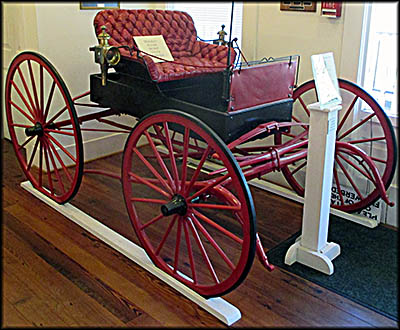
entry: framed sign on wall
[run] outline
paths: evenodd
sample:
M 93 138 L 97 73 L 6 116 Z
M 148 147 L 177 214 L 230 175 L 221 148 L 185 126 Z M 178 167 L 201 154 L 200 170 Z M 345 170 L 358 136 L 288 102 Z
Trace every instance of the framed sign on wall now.
M 280 10 L 283 11 L 296 11 L 311 12 L 315 12 L 316 10 L 316 2 L 314 1 L 281 1 L 280 6 Z
M 106 2 L 102 1 L 98 2 L 92 1 L 90 1 L 85 2 L 80 2 L 80 9 L 118 9 L 120 6 L 119 2 Z

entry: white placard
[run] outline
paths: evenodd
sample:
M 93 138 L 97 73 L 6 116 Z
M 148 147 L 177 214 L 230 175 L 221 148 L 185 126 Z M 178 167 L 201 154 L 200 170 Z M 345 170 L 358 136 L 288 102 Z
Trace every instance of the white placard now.
M 315 81 L 316 88 L 321 109 L 323 109 L 332 106 L 339 105 L 343 102 L 340 94 L 339 89 L 335 66 L 334 60 L 332 51 L 328 53 L 320 54 L 311 56 L 312 68 Z
M 133 38 L 140 51 L 142 51 L 160 58 L 157 58 L 150 56 L 155 63 L 167 61 L 175 61 L 162 35 L 152 35 L 150 36 L 134 36 Z

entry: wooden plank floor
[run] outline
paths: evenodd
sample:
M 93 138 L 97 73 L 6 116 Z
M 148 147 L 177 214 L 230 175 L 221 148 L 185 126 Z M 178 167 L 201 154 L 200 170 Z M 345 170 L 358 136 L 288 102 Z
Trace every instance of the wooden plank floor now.
M 225 325 L 171 288 L 123 256 L 22 189 L 18 184 L 26 180 L 16 161 L 10 142 L 3 140 L 2 189 L 3 220 L 2 233 L 2 271 L 2 326 L 50 326 L 59 327 L 82 326 L 142 327 L 225 327 Z M 277 269 L 271 273 L 266 271 L 256 259 L 250 273 L 242 285 L 223 297 L 241 310 L 242 318 L 232 327 L 311 327 L 315 326 L 398 327 L 397 323 L 332 292 L 290 273 Z M 71 203 L 126 237 L 137 242 L 135 234 L 129 223 L 119 181 L 95 175 L 85 175 L 81 188 Z M 252 187 L 256 207 L 259 233 L 267 250 L 286 239 L 301 228 L 302 205 Z M 86 168 L 103 168 L 119 173 L 122 154 L 113 156 L 87 164 Z

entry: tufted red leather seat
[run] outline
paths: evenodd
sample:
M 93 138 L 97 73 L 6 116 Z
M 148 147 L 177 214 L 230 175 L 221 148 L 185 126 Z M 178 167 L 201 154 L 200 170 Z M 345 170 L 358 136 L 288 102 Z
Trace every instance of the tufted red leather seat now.
M 119 46 L 126 45 L 133 48 L 133 36 L 159 35 L 163 35 L 166 42 L 176 63 L 169 62 L 154 63 L 150 57 L 145 55 L 141 58 L 137 57 L 136 52 L 131 56 L 128 50 L 121 48 L 121 56 L 125 59 L 142 63 L 146 66 L 152 80 L 159 82 L 174 80 L 196 76 L 207 73 L 223 71 L 227 63 L 228 47 L 210 44 L 197 40 L 197 33 L 192 19 L 186 12 L 163 10 L 127 10 L 123 9 L 113 10 L 109 9 L 98 12 L 94 19 L 95 32 L 97 36 L 101 31 L 101 26 L 105 25 L 110 36 L 109 44 L 113 46 Z M 231 63 L 233 63 L 236 54 L 232 49 L 231 54 Z M 183 65 L 177 63 L 183 63 Z

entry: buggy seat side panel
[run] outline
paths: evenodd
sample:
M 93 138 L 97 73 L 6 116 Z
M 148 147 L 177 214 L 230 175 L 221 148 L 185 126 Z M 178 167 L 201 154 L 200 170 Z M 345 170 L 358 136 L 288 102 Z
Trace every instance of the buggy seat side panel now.
M 256 107 L 261 105 L 292 98 L 294 84 L 296 73 L 297 61 L 289 60 L 260 64 L 256 65 L 234 70 L 232 77 L 231 90 L 231 99 L 229 107 L 230 112 Z

